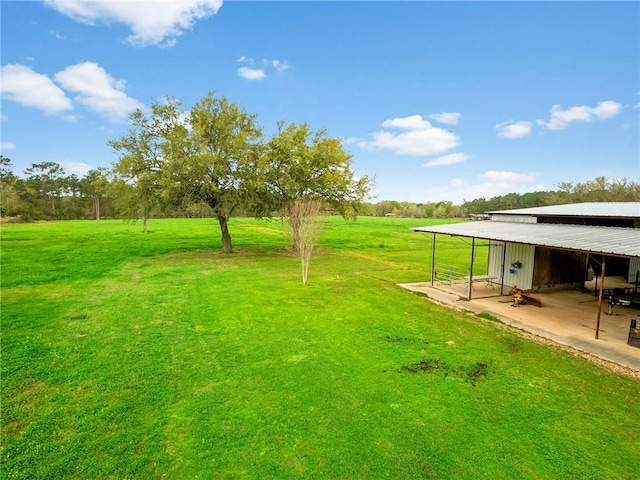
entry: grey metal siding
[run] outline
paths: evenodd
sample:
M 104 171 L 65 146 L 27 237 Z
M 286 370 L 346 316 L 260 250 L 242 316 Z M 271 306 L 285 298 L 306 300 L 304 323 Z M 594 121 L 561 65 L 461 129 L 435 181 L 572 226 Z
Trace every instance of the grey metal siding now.
M 532 282 L 535 252 L 535 247 L 521 244 L 507 243 L 504 258 L 504 285 L 508 287 L 516 287 L 527 290 L 532 288 Z M 488 265 L 488 275 L 496 277 L 496 283 L 500 282 L 502 275 L 503 249 L 503 242 L 490 242 Z M 522 265 L 518 268 L 511 266 L 518 261 Z
M 489 246 L 488 260 L 487 271 L 487 275 L 495 277 L 496 281 L 499 284 L 502 280 L 503 270 L 502 266 L 503 258 L 504 242 L 490 241 Z M 506 272 L 505 275 L 506 278 Z
M 631 258 L 630 261 L 628 276 L 627 282 L 633 284 L 636 280 L 636 274 L 640 269 L 640 258 Z
M 528 245 L 507 243 L 505 266 L 505 285 L 514 286 L 527 290 L 532 288 L 532 282 L 535 253 L 535 247 Z M 518 262 L 522 265 L 518 268 L 512 266 L 512 264 Z
M 520 223 L 524 223 L 528 224 L 537 223 L 537 217 L 529 215 L 516 215 L 494 214 L 490 214 L 490 220 L 500 222 Z

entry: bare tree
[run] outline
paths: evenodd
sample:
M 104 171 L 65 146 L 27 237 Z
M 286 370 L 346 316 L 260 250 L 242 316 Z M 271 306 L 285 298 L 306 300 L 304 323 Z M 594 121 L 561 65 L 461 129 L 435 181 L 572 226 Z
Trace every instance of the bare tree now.
M 298 198 L 282 211 L 287 218 L 287 222 L 293 241 L 294 250 L 298 255 L 301 261 L 302 273 L 302 283 L 306 286 L 308 275 L 308 271 L 311 255 L 322 226 L 319 221 L 318 217 L 321 207 L 321 203 L 317 200 Z

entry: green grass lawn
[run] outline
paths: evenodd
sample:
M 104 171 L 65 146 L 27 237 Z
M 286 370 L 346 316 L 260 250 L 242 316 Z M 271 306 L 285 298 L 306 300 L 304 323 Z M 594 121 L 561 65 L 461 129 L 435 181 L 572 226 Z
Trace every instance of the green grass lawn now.
M 219 233 L 212 219 L 155 220 L 150 223 L 150 233 L 142 235 L 140 225 L 111 221 L 60 222 L 2 226 L 1 425 L 1 477 L 8 479 L 294 479 L 419 479 L 636 479 L 640 470 L 640 428 L 638 408 L 640 381 L 612 373 L 556 349 L 528 341 L 481 318 L 443 308 L 397 287 L 396 283 L 428 280 L 432 237 L 411 232 L 408 227 L 428 224 L 426 220 L 363 218 L 354 223 L 330 217 L 311 263 L 308 286 L 302 286 L 299 261 L 290 252 L 281 223 L 233 218 L 230 226 L 236 254 L 221 255 Z M 459 239 L 438 240 L 439 260 L 468 266 L 469 245 Z

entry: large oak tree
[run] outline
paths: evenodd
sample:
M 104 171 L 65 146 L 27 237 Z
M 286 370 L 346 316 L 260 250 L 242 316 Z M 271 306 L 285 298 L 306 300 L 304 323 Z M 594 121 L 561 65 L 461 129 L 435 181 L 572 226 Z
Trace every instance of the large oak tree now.
M 247 113 L 225 97 L 216 97 L 210 93 L 192 108 L 188 117 L 189 127 L 187 134 L 181 136 L 175 134 L 171 137 L 172 151 L 167 153 L 167 162 L 165 166 L 164 178 L 169 198 L 184 204 L 190 204 L 203 202 L 210 206 L 219 224 L 222 237 L 223 252 L 228 253 L 232 252 L 232 241 L 228 224 L 230 217 L 237 208 L 256 203 L 259 190 L 255 186 L 259 182 L 257 165 L 262 147 L 262 129 L 256 125 L 256 115 Z
M 210 92 L 185 115 L 181 110 L 181 104 L 176 99 L 153 104 L 149 116 L 138 110 L 132 114 L 130 131 L 121 138 L 108 143 L 121 155 L 114 168 L 123 189 L 141 210 L 144 219 L 161 198 L 168 205 L 188 206 L 205 202 L 218 220 L 222 237 L 223 253 L 232 252 L 232 241 L 228 224 L 233 212 L 240 208 L 248 209 L 261 218 L 284 212 L 298 200 L 320 202 L 346 217 L 355 217 L 370 187 L 369 178 L 356 178 L 351 168 L 351 156 L 344 151 L 339 139 L 328 137 L 325 131 L 311 132 L 306 124 L 285 126 L 278 123 L 278 133 L 265 144 L 261 128 L 257 124 L 257 116 L 246 112 L 225 97 L 217 97 Z M 294 224 L 294 246 L 299 231 Z

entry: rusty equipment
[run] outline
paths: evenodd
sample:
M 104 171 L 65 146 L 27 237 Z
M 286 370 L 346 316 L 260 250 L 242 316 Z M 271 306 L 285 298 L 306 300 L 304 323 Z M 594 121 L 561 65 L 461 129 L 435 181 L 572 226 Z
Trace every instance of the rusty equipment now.
M 520 289 L 515 285 L 509 292 L 512 302 L 511 306 L 518 307 L 523 304 L 527 304 L 534 305 L 540 307 L 542 306 L 542 302 L 540 298 L 532 296 L 530 293 L 530 290 L 524 290 Z

